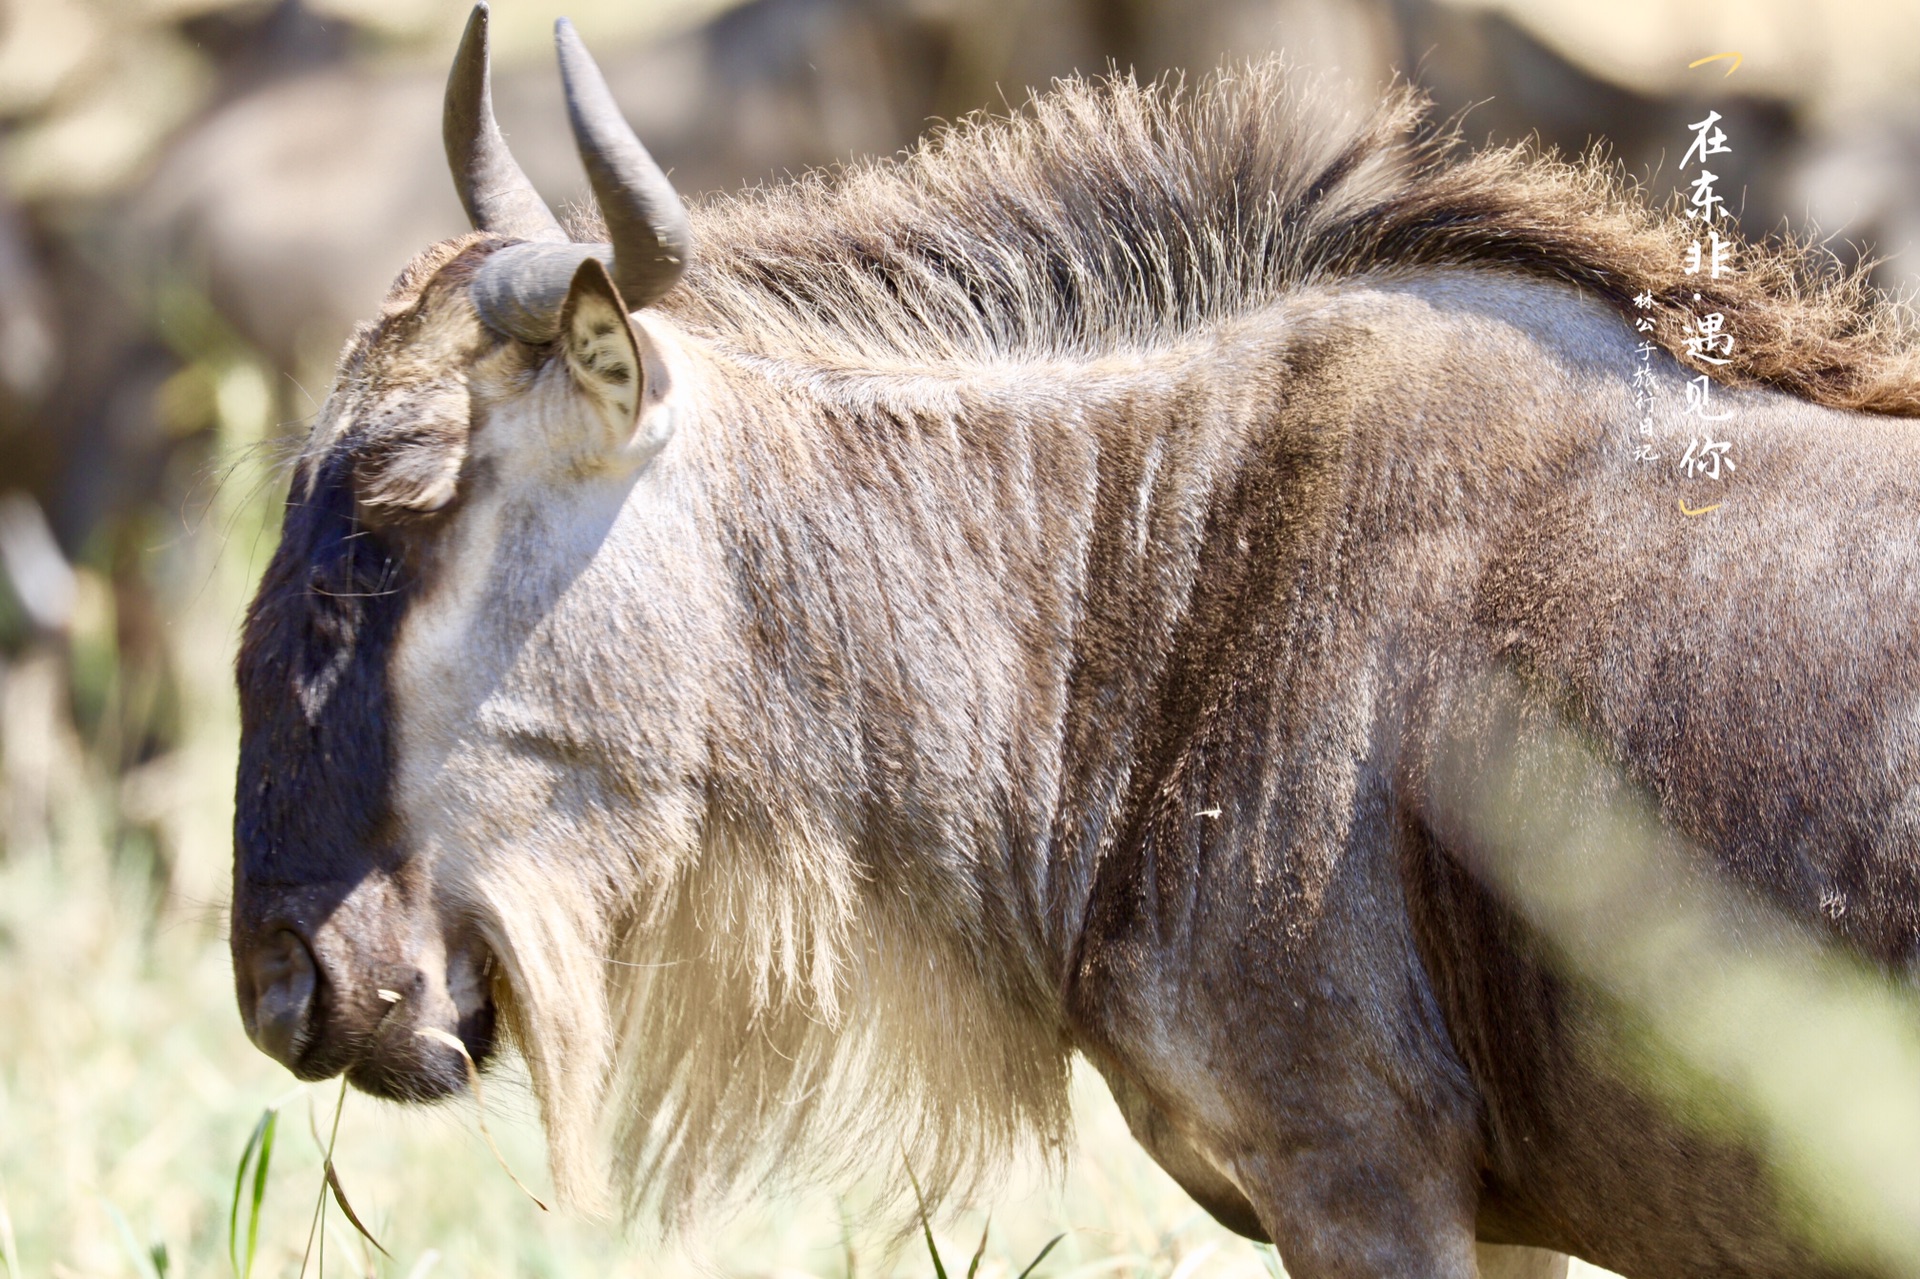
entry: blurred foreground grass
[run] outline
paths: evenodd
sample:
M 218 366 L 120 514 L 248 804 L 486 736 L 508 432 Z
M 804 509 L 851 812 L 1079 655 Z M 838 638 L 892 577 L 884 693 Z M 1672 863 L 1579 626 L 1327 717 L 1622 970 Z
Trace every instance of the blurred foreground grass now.
M 167 675 L 158 682 L 133 659 L 126 599 L 105 565 L 79 568 L 71 633 L 62 640 L 15 638 L 0 668 L 0 1262 L 7 1279 L 229 1274 L 226 1234 L 237 1160 L 264 1106 L 283 1107 L 262 1213 L 255 1276 L 297 1275 L 321 1176 L 320 1133 L 331 1119 L 334 1085 L 304 1089 L 245 1041 L 234 1005 L 224 926 L 237 721 L 229 673 L 244 602 L 272 547 L 281 488 L 272 459 L 274 397 L 256 366 L 228 355 L 192 367 L 215 419 L 215 454 L 181 511 L 156 523 L 139 565 Z M 482 1143 L 470 1101 L 425 1110 L 400 1108 L 349 1094 L 334 1161 L 355 1208 L 394 1259 L 370 1255 L 335 1211 L 327 1220 L 330 1272 L 396 1276 L 655 1275 L 699 1270 L 694 1258 L 667 1259 L 613 1225 L 542 1212 L 516 1188 Z M 1253 1277 L 1273 1273 L 1272 1256 L 1216 1226 L 1135 1148 L 1098 1079 L 1080 1078 L 1081 1149 L 1062 1185 L 1032 1170 L 1016 1173 L 996 1203 L 981 1277 L 1012 1279 L 1056 1232 L 1068 1232 L 1038 1274 Z M 924 1243 L 843 1226 L 839 1204 L 826 1198 L 778 1204 L 706 1241 L 706 1264 L 730 1275 L 931 1275 Z M 513 1169 L 545 1196 L 543 1155 L 526 1084 L 507 1069 L 487 1090 L 489 1120 Z M 934 1225 L 942 1255 L 964 1266 L 984 1226 L 980 1210 Z

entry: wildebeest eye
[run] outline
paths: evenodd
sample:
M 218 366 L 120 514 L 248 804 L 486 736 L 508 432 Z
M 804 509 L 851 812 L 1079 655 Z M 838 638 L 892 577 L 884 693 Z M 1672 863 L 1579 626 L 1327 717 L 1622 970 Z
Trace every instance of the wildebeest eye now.
M 470 408 L 464 386 L 409 398 L 398 411 L 411 419 L 405 425 L 383 424 L 375 432 L 355 464 L 355 487 L 360 503 L 380 514 L 424 516 L 445 508 L 455 497 L 469 448 Z

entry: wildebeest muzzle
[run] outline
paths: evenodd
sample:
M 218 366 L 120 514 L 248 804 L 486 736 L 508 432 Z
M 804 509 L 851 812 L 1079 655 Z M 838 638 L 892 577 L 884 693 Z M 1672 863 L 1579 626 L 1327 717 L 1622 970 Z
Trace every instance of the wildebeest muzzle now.
M 236 913 L 234 944 L 237 994 L 247 1032 L 256 1044 L 302 1079 L 319 1080 L 344 1072 L 359 1089 L 395 1099 L 429 1100 L 465 1086 L 467 1064 L 452 1041 L 457 1040 L 476 1062 L 486 1059 L 494 1043 L 494 1006 L 489 992 L 491 962 L 480 938 L 444 929 L 436 911 L 417 909 L 394 880 L 376 874 L 351 885 L 273 888 L 257 892 Z

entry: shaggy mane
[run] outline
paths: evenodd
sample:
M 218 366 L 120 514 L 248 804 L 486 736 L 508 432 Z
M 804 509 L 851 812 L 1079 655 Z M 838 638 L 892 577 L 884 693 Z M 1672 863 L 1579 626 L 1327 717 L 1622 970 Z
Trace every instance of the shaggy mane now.
M 697 254 L 686 281 L 661 308 L 731 346 L 832 365 L 1072 356 L 1156 343 L 1266 305 L 1291 290 L 1364 274 L 1442 267 L 1486 268 L 1570 282 L 1631 315 L 1636 294 L 1652 294 L 1658 343 L 1685 363 L 1732 384 L 1768 384 L 1826 406 L 1920 415 L 1920 370 L 1910 315 L 1825 253 L 1797 241 L 1738 242 L 1731 274 L 1717 281 L 1683 273 L 1687 247 L 1704 228 L 1675 209 L 1656 211 L 1598 155 L 1571 164 L 1520 146 L 1462 156 L 1454 137 L 1430 127 L 1423 99 L 1403 88 L 1364 121 L 1331 120 L 1300 77 L 1271 62 L 1210 77 L 1196 90 L 1124 79 L 1063 81 L 1011 119 L 975 117 L 941 130 L 899 159 L 868 162 L 705 202 L 694 210 Z M 1699 366 L 1684 345 L 1693 316 L 1719 311 L 1738 340 L 1726 367 Z

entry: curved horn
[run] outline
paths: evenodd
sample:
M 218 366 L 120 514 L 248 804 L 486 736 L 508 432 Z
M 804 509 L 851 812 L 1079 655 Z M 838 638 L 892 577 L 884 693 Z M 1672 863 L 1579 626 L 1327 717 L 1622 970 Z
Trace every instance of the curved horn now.
M 491 105 L 488 45 L 488 5 L 482 0 L 471 13 L 448 80 L 443 117 L 444 144 L 455 184 L 473 228 L 534 241 L 566 242 L 567 235 L 512 156 L 495 119 Z
M 585 168 L 609 230 L 615 254 L 614 281 L 625 304 L 636 310 L 668 292 L 683 273 L 691 254 L 691 232 L 686 210 L 667 178 L 626 123 L 602 75 L 568 19 L 556 22 L 556 43 L 571 123 Z
M 608 245 L 577 243 L 528 243 L 505 246 L 484 259 L 468 289 L 482 322 L 492 329 L 537 346 L 558 337 L 561 310 L 571 287 L 573 275 L 585 258 L 594 256 L 611 267 L 614 254 Z

